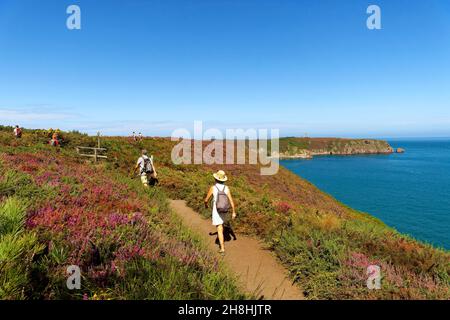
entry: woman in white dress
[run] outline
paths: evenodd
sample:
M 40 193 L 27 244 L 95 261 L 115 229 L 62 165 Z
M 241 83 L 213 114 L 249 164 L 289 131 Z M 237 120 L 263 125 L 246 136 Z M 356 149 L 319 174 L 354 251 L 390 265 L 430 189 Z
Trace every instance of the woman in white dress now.
M 216 206 L 219 190 L 227 195 L 231 206 L 232 213 L 231 218 L 234 219 L 236 218 L 235 206 L 229 187 L 224 184 L 228 179 L 224 171 L 220 170 L 213 174 L 215 181 L 215 185 L 211 186 L 206 197 L 204 201 L 206 209 L 208 208 L 208 204 L 211 197 L 213 197 L 212 219 L 212 223 L 215 227 L 216 225 L 220 245 L 220 249 L 219 253 L 224 254 L 225 252 L 224 242 L 223 227 L 224 222 L 223 219 L 218 212 Z

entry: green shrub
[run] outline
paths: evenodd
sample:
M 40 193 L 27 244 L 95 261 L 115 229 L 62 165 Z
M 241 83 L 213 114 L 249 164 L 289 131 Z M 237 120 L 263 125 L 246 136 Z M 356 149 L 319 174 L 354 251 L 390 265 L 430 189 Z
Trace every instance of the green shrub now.
M 33 257 L 44 248 L 39 245 L 35 234 L 23 231 L 27 205 L 22 201 L 16 198 L 9 198 L 0 206 L 0 299 L 22 299 L 26 298 L 25 291 L 29 283 L 30 277 L 29 273 L 31 268 Z
M 10 196 L 15 194 L 21 196 L 27 197 L 30 195 L 26 193 L 31 190 L 28 188 L 32 183 L 31 177 L 26 174 L 18 172 L 14 170 L 7 170 L 3 178 L 0 182 L 0 197 L 6 196 Z
M 19 232 L 23 227 L 25 221 L 27 204 L 15 197 L 7 198 L 4 203 L 0 205 L 0 236 L 8 234 L 15 234 Z

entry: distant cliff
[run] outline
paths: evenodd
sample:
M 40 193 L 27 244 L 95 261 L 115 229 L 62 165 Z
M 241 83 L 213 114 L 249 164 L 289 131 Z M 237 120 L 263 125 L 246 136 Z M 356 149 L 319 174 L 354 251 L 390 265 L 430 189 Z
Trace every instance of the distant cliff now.
M 279 154 L 272 154 L 272 156 L 283 158 L 311 158 L 315 155 L 342 155 L 365 154 L 388 154 L 396 151 L 387 142 L 382 140 L 364 139 L 352 139 L 330 138 L 301 138 L 289 137 L 289 138 L 280 138 L 280 150 Z

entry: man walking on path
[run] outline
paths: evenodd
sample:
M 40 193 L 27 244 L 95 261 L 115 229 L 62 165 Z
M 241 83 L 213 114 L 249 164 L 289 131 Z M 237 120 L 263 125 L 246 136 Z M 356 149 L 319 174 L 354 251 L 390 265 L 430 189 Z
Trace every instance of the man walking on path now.
M 142 150 L 142 154 L 140 158 L 138 160 L 134 169 L 134 173 L 135 172 L 139 169 L 141 180 L 141 181 L 146 189 L 149 185 L 149 181 L 152 185 L 156 178 L 157 176 L 156 169 L 153 162 L 152 157 L 147 156 L 147 150 Z

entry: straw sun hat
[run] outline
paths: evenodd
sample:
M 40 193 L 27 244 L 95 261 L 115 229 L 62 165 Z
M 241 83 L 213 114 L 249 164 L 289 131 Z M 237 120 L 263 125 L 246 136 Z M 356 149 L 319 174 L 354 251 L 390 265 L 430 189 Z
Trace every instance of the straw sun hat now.
M 228 178 L 223 170 L 221 170 L 217 171 L 217 172 L 213 174 L 214 178 L 219 181 L 224 182 L 228 180 Z

